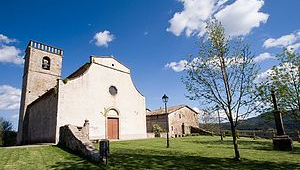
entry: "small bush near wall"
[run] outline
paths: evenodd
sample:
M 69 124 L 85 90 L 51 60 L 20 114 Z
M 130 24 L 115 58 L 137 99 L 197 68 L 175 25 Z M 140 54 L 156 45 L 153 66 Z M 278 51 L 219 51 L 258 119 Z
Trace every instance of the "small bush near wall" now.
M 155 137 L 160 137 L 160 133 L 164 131 L 164 129 L 158 124 L 153 124 L 153 131 L 155 135 Z
M 16 145 L 16 142 L 17 132 L 13 131 L 6 131 L 8 132 L 4 132 L 3 137 L 3 146 L 12 146 Z

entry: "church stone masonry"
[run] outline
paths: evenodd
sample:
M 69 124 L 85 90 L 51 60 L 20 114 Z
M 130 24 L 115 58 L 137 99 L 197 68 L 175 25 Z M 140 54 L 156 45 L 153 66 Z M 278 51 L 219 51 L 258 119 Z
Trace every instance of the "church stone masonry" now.
M 61 79 L 62 58 L 63 50 L 40 43 L 34 41 L 30 41 L 26 50 L 21 103 L 19 118 L 18 137 L 18 144 L 37 143 L 58 143 L 59 137 L 59 128 L 69 124 L 81 127 L 85 120 L 89 120 L 89 139 L 93 140 L 97 140 L 105 138 L 112 139 L 133 139 L 146 138 L 146 114 L 145 97 L 137 90 L 132 81 L 129 69 L 111 56 L 105 57 L 90 56 L 90 62 L 85 64 L 65 79 Z

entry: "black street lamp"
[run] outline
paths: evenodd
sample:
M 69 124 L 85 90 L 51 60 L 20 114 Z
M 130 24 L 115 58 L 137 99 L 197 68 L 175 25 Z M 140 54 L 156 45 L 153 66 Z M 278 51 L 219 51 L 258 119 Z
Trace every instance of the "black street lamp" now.
M 167 103 L 169 98 L 168 97 L 165 93 L 162 98 L 163 101 L 165 105 L 165 112 L 167 119 L 167 148 L 169 148 L 169 122 L 167 110 Z

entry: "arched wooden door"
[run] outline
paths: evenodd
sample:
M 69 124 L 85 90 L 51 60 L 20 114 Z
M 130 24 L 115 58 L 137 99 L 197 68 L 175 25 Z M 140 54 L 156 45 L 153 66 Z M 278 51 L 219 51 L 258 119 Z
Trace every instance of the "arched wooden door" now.
M 108 117 L 108 126 L 107 124 L 108 130 L 107 130 L 108 132 L 108 139 L 119 139 L 119 118 L 116 118 Z

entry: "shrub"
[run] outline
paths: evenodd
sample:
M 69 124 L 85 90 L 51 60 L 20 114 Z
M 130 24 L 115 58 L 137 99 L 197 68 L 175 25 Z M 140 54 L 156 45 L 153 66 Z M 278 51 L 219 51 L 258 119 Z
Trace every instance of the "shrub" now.
M 3 119 L 4 118 L 0 118 L 0 146 L 11 146 L 16 144 L 16 142 L 17 132 L 13 131 L 12 127 L 12 123 L 8 121 Z
M 162 127 L 158 124 L 153 124 L 153 131 L 155 135 L 155 137 L 159 137 L 160 135 L 160 133 L 164 131 Z

